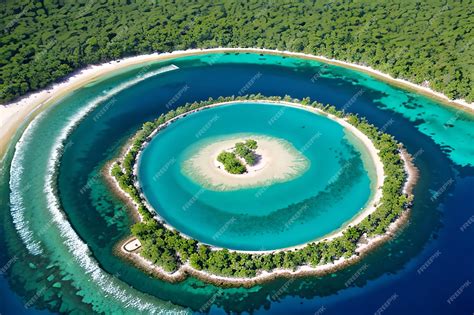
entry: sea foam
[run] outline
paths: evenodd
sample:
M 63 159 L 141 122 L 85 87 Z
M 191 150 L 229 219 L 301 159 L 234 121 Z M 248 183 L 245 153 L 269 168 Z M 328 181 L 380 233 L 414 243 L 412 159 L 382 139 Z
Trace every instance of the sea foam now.
M 153 303 L 147 302 L 135 295 L 129 293 L 127 289 L 120 288 L 118 280 L 102 270 L 92 256 L 88 247 L 75 232 L 61 209 L 59 198 L 56 194 L 54 186 L 58 163 L 64 148 L 65 141 L 76 125 L 89 113 L 103 102 L 122 91 L 144 80 L 162 73 L 178 69 L 174 64 L 141 75 L 119 85 L 105 94 L 95 98 L 69 119 L 68 123 L 62 130 L 50 152 L 50 156 L 44 189 L 48 202 L 48 209 L 52 216 L 52 220 L 59 230 L 65 244 L 76 261 L 103 291 L 103 295 L 113 297 L 128 307 L 132 307 L 140 311 L 155 312 L 160 312 Z M 34 235 L 24 215 L 25 208 L 21 194 L 20 179 L 24 170 L 22 164 L 26 144 L 31 140 L 37 121 L 36 119 L 27 129 L 18 143 L 12 163 L 10 184 L 12 189 L 10 198 L 12 205 L 12 215 L 17 230 L 30 253 L 37 255 L 43 252 L 40 241 L 32 239 Z

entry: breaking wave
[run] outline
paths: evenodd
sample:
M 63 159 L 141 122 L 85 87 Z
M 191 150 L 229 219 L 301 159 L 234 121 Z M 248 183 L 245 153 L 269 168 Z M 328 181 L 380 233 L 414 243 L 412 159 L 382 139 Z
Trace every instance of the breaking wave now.
M 63 151 L 65 140 L 77 124 L 89 113 L 103 102 L 122 91 L 144 80 L 162 73 L 178 69 L 176 65 L 170 65 L 136 77 L 115 87 L 105 94 L 95 98 L 69 119 L 66 126 L 62 130 L 50 152 L 44 190 L 48 203 L 48 209 L 52 216 L 52 220 L 59 230 L 66 246 L 76 261 L 103 291 L 102 296 L 110 296 L 121 302 L 127 307 L 132 307 L 137 310 L 150 313 L 161 312 L 154 303 L 147 302 L 133 294 L 128 293 L 126 289 L 120 287 L 118 282 L 114 277 L 103 271 L 92 256 L 87 244 L 83 242 L 74 230 L 61 209 L 59 198 L 55 192 L 54 183 L 59 159 Z M 25 209 L 23 201 L 20 179 L 24 171 L 22 164 L 25 152 L 25 144 L 31 140 L 36 125 L 40 117 L 38 117 L 27 129 L 16 145 L 16 151 L 12 161 L 10 185 L 12 189 L 10 197 L 13 219 L 16 228 L 29 252 L 34 255 L 40 255 L 43 251 L 40 241 L 32 239 L 34 235 L 24 215 Z

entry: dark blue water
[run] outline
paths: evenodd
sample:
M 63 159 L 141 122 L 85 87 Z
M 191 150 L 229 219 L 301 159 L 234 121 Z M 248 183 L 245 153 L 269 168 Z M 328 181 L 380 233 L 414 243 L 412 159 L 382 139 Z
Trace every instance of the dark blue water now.
M 311 314 L 371 314 L 379 311 L 384 314 L 472 314 L 474 310 L 474 290 L 469 281 L 474 281 L 474 224 L 460 230 L 474 213 L 474 167 L 453 161 L 452 151 L 461 156 L 462 147 L 467 144 L 464 135 L 473 132 L 474 118 L 469 115 L 461 115 L 460 122 L 471 128 L 457 129 L 459 137 L 453 140 L 453 148 L 440 147 L 437 135 L 426 130 L 427 116 L 412 114 L 408 109 L 422 107 L 437 109 L 440 105 L 421 97 L 412 97 L 396 110 L 376 101 L 393 93 L 392 88 L 378 89 L 379 83 L 374 80 L 374 88 L 370 89 L 366 76 L 359 76 L 352 71 L 336 69 L 328 77 L 320 77 L 315 83 L 310 80 L 321 68 L 321 64 L 298 61 L 289 65 L 287 59 L 279 57 L 260 57 L 282 65 L 263 65 L 264 61 L 244 64 L 226 63 L 224 56 L 220 63 L 209 66 L 196 58 L 173 62 L 182 69 L 150 79 L 117 95 L 117 102 L 96 121 L 93 113 L 80 124 L 69 138 L 72 144 L 65 152 L 61 162 L 58 185 L 63 208 L 77 233 L 86 241 L 102 268 L 143 292 L 199 311 L 212 297 L 214 306 L 209 311 L 216 314 L 227 311 L 286 314 L 292 313 Z M 372 123 L 392 134 L 416 157 L 415 162 L 420 171 L 420 179 L 415 189 L 415 201 L 408 225 L 393 240 L 374 251 L 357 264 L 328 276 L 304 278 L 293 280 L 282 279 L 250 289 L 220 289 L 192 278 L 178 284 L 169 284 L 149 277 L 112 254 L 115 243 L 127 235 L 130 222 L 123 205 L 112 196 L 98 174 L 104 163 L 113 158 L 124 141 L 144 122 L 150 120 L 167 111 L 166 105 L 185 85 L 190 87 L 172 107 L 190 101 L 206 99 L 210 96 L 235 95 L 259 72 L 259 76 L 245 92 L 282 96 L 286 94 L 301 98 L 307 96 L 324 103 L 329 103 L 366 117 Z M 4 312 L 9 314 L 21 309 L 16 299 L 5 298 L 2 291 L 2 305 L 8 305 Z M 456 114 L 455 110 L 443 109 L 443 114 L 429 120 L 445 122 Z M 11 285 L 16 281 L 28 281 L 9 270 L 7 274 Z M 24 303 L 30 298 L 16 282 L 15 289 L 22 297 Z M 91 186 L 87 193 L 77 194 L 89 179 Z M 457 298 L 447 301 L 459 288 L 464 288 Z M 474 161 L 474 157 L 464 154 L 462 159 Z M 1 257 L 4 266 L 10 254 Z M 361 89 L 365 91 L 352 101 Z M 7 225 L 8 215 L 2 219 Z M 81 93 L 89 93 L 86 88 Z M 404 93 L 396 88 L 396 93 Z

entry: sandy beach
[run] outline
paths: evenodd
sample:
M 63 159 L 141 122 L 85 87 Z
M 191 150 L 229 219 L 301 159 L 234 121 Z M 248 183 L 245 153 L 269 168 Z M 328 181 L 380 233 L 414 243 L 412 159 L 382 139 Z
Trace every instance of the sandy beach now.
M 289 143 L 283 140 L 264 136 L 242 135 L 234 135 L 222 140 L 218 140 L 199 148 L 195 155 L 183 163 L 182 169 L 184 173 L 194 181 L 209 189 L 218 191 L 239 189 L 245 187 L 254 187 L 277 182 L 283 182 L 294 178 L 302 174 L 310 165 L 309 161 Z M 256 154 L 261 157 L 256 165 L 251 166 L 247 166 L 247 172 L 243 174 L 231 174 L 226 171 L 221 163 L 217 161 L 217 156 L 223 151 L 228 151 L 238 142 L 242 142 L 250 138 L 256 140 L 258 144 Z
M 390 83 L 428 96 L 447 105 L 454 106 L 460 109 L 469 111 L 474 113 L 474 104 L 461 100 L 451 100 L 443 94 L 426 87 L 415 84 L 405 80 L 394 78 L 377 70 L 365 66 L 308 54 L 255 48 L 212 48 L 210 49 L 194 49 L 169 53 L 157 54 L 157 53 L 126 58 L 98 65 L 93 65 L 72 74 L 62 82 L 54 84 L 43 90 L 26 95 L 17 101 L 6 105 L 0 105 L 0 157 L 4 154 L 7 146 L 12 136 L 23 122 L 26 122 L 48 106 L 73 91 L 103 76 L 131 66 L 143 64 L 150 62 L 185 56 L 200 54 L 224 52 L 248 52 L 272 54 L 289 56 L 315 60 L 361 71 Z
M 290 102 L 280 101 L 276 103 L 305 110 L 326 116 L 342 125 L 350 133 L 361 142 L 369 156 L 370 161 L 364 161 L 367 163 L 371 163 L 375 171 L 376 183 L 373 185 L 375 189 L 370 199 L 367 203 L 365 208 L 347 222 L 339 229 L 319 239 L 313 241 L 331 240 L 332 239 L 342 235 L 347 226 L 351 225 L 355 225 L 359 223 L 376 210 L 382 197 L 382 188 L 385 177 L 383 164 L 378 154 L 379 152 L 375 147 L 371 140 L 363 133 L 344 119 L 332 115 L 328 115 L 319 109 Z M 305 243 L 303 245 L 291 247 L 282 250 L 290 250 L 304 247 Z
M 364 66 L 307 54 L 254 48 L 216 48 L 204 50 L 199 49 L 160 54 L 152 54 L 120 59 L 99 65 L 90 66 L 73 74 L 60 83 L 53 84 L 49 88 L 28 95 L 15 102 L 5 105 L 0 105 L 0 156 L 3 156 L 11 138 L 22 123 L 27 123 L 43 110 L 73 91 L 105 75 L 136 65 L 145 65 L 149 62 L 169 59 L 184 56 L 216 52 L 249 52 L 275 54 L 316 60 L 361 71 L 395 85 L 421 93 L 445 104 L 463 110 L 474 112 L 474 103 L 468 103 L 463 100 L 452 100 L 440 93 L 419 85 L 401 79 L 397 79 L 368 67 Z M 390 231 L 386 234 L 370 240 L 364 245 L 358 246 L 358 251 L 361 255 L 370 248 L 390 237 L 393 232 L 406 220 L 406 213 L 391 225 Z M 367 215 L 374 211 L 374 207 L 369 207 L 352 220 L 351 224 L 359 222 Z M 339 268 L 350 260 L 345 260 L 336 264 L 332 264 L 331 268 Z M 407 187 L 412 187 L 415 178 L 409 175 Z M 337 236 L 342 230 L 324 238 L 328 239 Z M 272 277 L 280 272 L 276 271 L 269 276 L 260 275 L 263 278 Z M 284 274 L 288 274 L 288 271 L 280 271 Z M 300 271 L 304 273 L 316 271 Z M 289 273 L 295 275 L 298 271 Z M 373 200 L 378 200 L 376 195 Z M 354 258 L 358 260 L 360 256 Z
M 283 277 L 289 278 L 311 276 L 322 276 L 336 271 L 358 262 L 364 258 L 369 252 L 395 237 L 401 228 L 408 222 L 410 213 L 409 209 L 403 212 L 399 218 L 390 225 L 386 233 L 375 237 L 367 238 L 357 244 L 356 254 L 348 258 L 341 258 L 335 262 L 319 265 L 314 267 L 307 265 L 301 266 L 294 270 L 286 269 L 276 269 L 269 272 L 265 271 L 260 272 L 254 277 L 227 277 L 211 274 L 205 271 L 196 270 L 188 264 L 182 265 L 176 272 L 172 273 L 166 272 L 160 267 L 153 264 L 140 256 L 140 248 L 130 251 L 125 248 L 125 245 L 135 243 L 135 237 L 128 238 L 117 245 L 115 252 L 120 256 L 128 260 L 139 268 L 147 272 L 160 279 L 171 282 L 179 282 L 184 280 L 189 276 L 193 276 L 206 282 L 225 287 L 249 287 Z M 418 171 L 412 162 L 411 156 L 402 148 L 401 156 L 405 164 L 407 173 L 407 180 L 405 184 L 405 192 L 410 195 L 418 177 Z
M 358 224 L 366 217 L 375 211 L 382 197 L 382 188 L 385 177 L 383 168 L 383 164 L 378 155 L 378 151 L 370 139 L 363 133 L 344 119 L 326 113 L 319 109 L 295 103 L 285 101 L 257 100 L 245 100 L 241 101 L 231 101 L 212 104 L 184 113 L 173 118 L 161 125 L 157 127 L 150 137 L 152 137 L 165 127 L 177 120 L 196 112 L 214 107 L 236 103 L 258 103 L 270 106 L 279 105 L 283 105 L 309 111 L 319 115 L 323 115 L 339 123 L 356 138 L 360 141 L 369 155 L 369 161 L 365 161 L 373 164 L 376 180 L 375 187 L 370 199 L 364 208 L 355 216 L 349 220 L 339 229 L 321 238 L 313 240 L 310 242 L 326 240 L 329 240 L 342 235 L 347 226 Z M 295 246 L 276 250 L 266 251 L 257 251 L 231 250 L 233 251 L 247 253 L 265 253 L 292 250 L 304 247 L 307 244 L 302 244 Z M 157 213 L 157 217 L 168 229 L 176 230 L 167 224 L 164 219 L 159 216 L 159 212 L 150 205 L 142 195 L 145 204 L 151 213 Z M 120 195 L 126 194 L 119 187 L 114 177 L 110 175 L 110 169 L 108 173 L 115 185 L 120 191 Z M 145 146 L 150 142 L 146 142 L 136 157 L 138 162 Z M 122 151 L 119 159 L 123 159 L 124 155 L 130 149 L 130 145 L 126 150 Z M 135 181 L 135 185 L 138 191 L 142 191 L 139 181 Z M 138 163 L 134 163 L 134 174 L 137 175 L 137 167 Z M 210 244 L 206 244 L 215 249 L 221 249 Z M 190 237 L 180 232 L 183 237 L 188 238 Z M 228 148 L 230 144 L 227 144 L 221 148 Z
M 388 230 L 385 234 L 366 239 L 363 243 L 361 242 L 357 245 L 356 254 L 348 258 L 342 258 L 332 263 L 327 263 L 313 267 L 308 265 L 301 266 L 294 270 L 288 269 L 275 269 L 271 271 L 263 271 L 252 277 L 228 277 L 211 274 L 205 271 L 195 269 L 187 263 L 181 266 L 177 271 L 172 273 L 164 271 L 163 268 L 153 264 L 140 255 L 140 248 L 130 251 L 125 248 L 126 244 L 136 243 L 136 239 L 133 237 L 119 243 L 115 252 L 118 255 L 129 261 L 137 267 L 154 276 L 160 279 L 174 283 L 185 280 L 188 276 L 192 276 L 209 283 L 224 287 L 249 287 L 271 281 L 280 277 L 291 278 L 310 276 L 321 276 L 329 274 L 358 262 L 364 258 L 368 253 L 393 238 L 409 219 L 409 212 L 407 209 L 398 219 L 389 226 Z M 412 186 L 415 184 L 416 178 L 413 177 L 406 182 Z
M 386 233 L 369 238 L 365 238 L 357 244 L 356 254 L 348 258 L 341 258 L 334 262 L 316 266 L 300 266 L 296 270 L 282 269 L 276 269 L 269 272 L 264 271 L 251 278 L 230 278 L 211 274 L 207 272 L 196 270 L 188 264 L 184 264 L 174 273 L 167 272 L 140 256 L 140 246 L 138 241 L 135 237 L 131 237 L 120 243 L 117 248 L 116 253 L 130 261 L 138 267 L 161 279 L 172 282 L 182 281 L 189 275 L 214 284 L 224 286 L 251 286 L 280 277 L 298 277 L 310 275 L 322 275 L 330 273 L 356 262 L 373 249 L 392 238 L 408 219 L 410 209 L 406 209 L 399 218 L 390 225 Z M 367 136 L 344 119 L 335 116 L 329 115 L 318 109 L 296 103 L 282 101 L 252 100 L 250 101 L 233 101 L 213 104 L 176 116 L 166 124 L 197 111 L 227 104 L 247 102 L 253 103 L 258 102 L 271 106 L 275 104 L 284 105 L 314 112 L 325 116 L 339 123 L 361 141 L 366 148 L 374 165 L 376 173 L 376 189 L 366 207 L 340 229 L 324 237 L 310 242 L 329 240 L 342 235 L 347 226 L 357 224 L 376 210 L 382 196 L 382 188 L 385 177 L 382 161 L 378 155 L 378 151 Z M 418 177 L 418 173 L 409 154 L 402 147 L 400 153 L 407 175 L 407 179 L 402 192 L 410 195 Z M 261 254 L 299 249 L 307 245 L 307 244 L 269 251 L 251 251 L 229 250 L 232 251 L 255 254 Z M 227 149 L 235 142 L 224 143 L 220 148 Z M 210 245 L 211 250 L 219 250 L 220 248 Z M 175 229 L 165 224 L 166 228 Z M 108 176 L 115 180 L 109 172 Z M 154 211 L 148 203 L 149 209 Z

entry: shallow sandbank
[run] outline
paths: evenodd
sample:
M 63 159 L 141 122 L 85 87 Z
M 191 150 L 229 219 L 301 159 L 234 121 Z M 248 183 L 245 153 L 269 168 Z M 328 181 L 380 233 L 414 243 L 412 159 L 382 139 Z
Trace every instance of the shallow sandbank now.
M 183 173 L 190 178 L 207 189 L 216 190 L 230 190 L 268 185 L 293 179 L 301 175 L 308 169 L 310 164 L 309 160 L 285 140 L 261 135 L 244 135 L 240 134 L 214 140 L 210 143 L 203 144 L 203 146 L 197 149 L 191 157 L 183 163 L 182 168 Z M 258 144 L 256 152 L 259 157 L 258 163 L 253 166 L 247 166 L 247 172 L 243 174 L 230 174 L 224 169 L 222 164 L 217 161 L 217 156 L 223 151 L 228 151 L 238 142 L 242 142 L 250 138 L 256 140 Z

